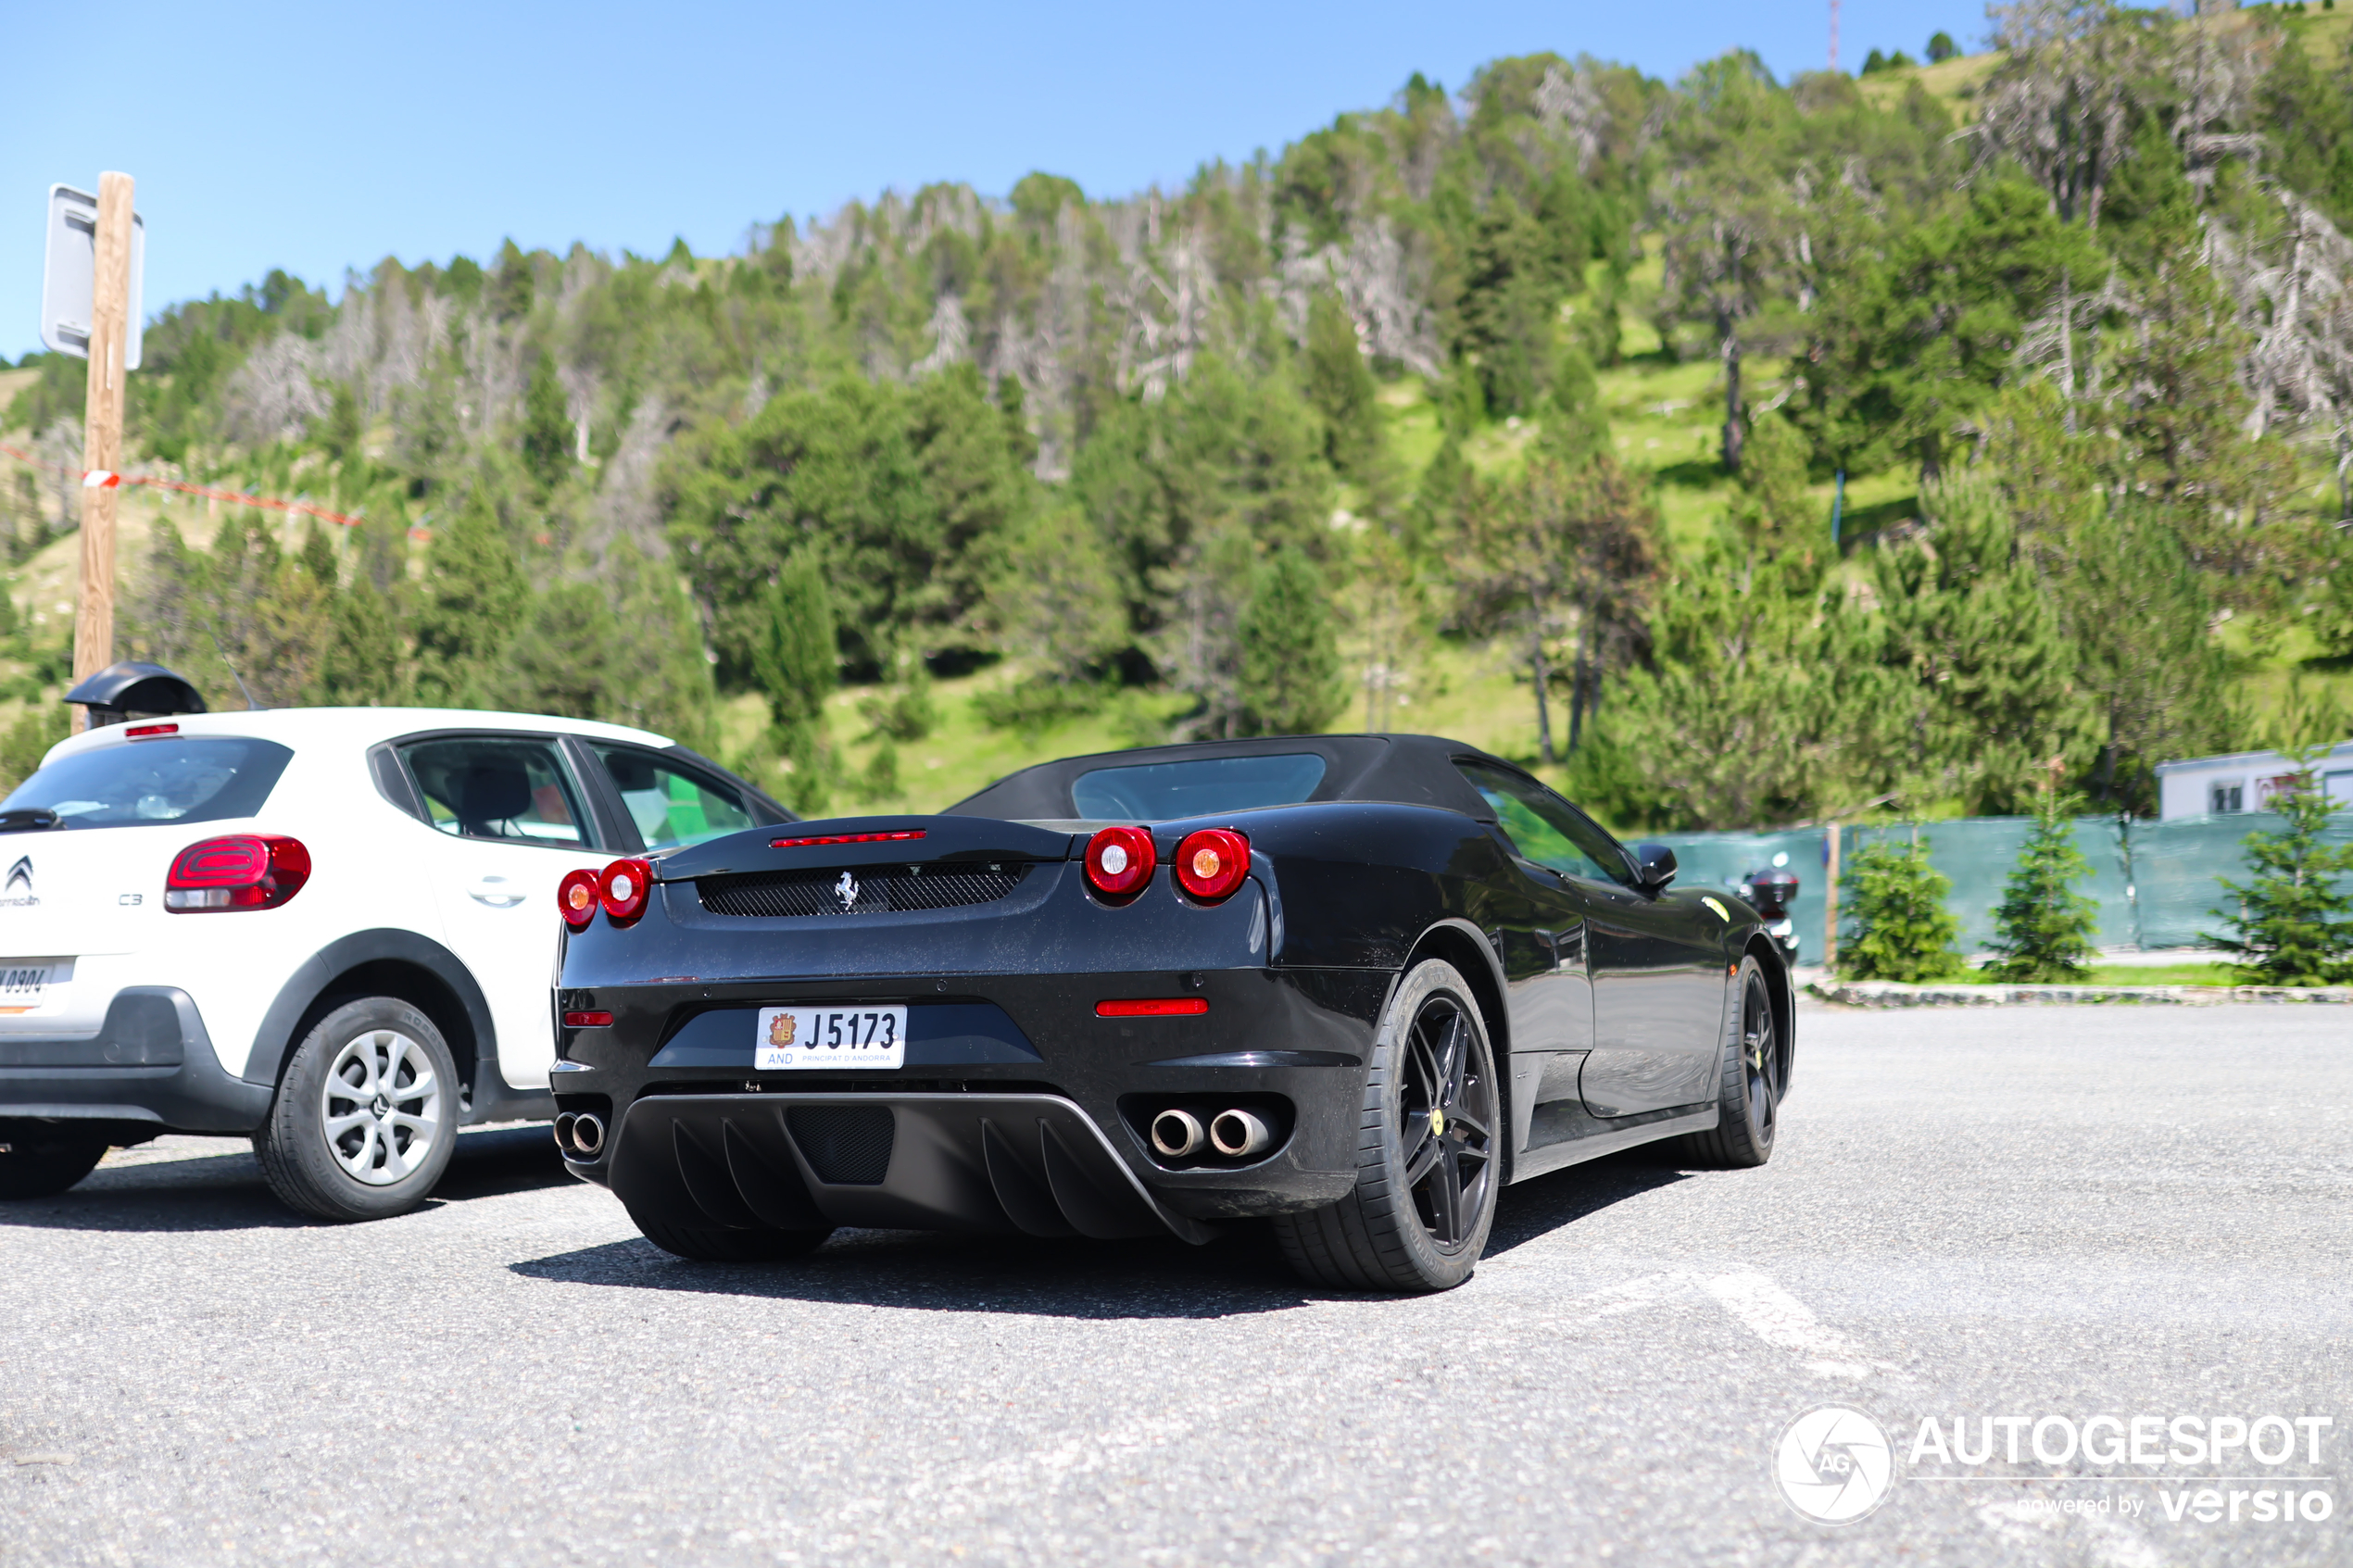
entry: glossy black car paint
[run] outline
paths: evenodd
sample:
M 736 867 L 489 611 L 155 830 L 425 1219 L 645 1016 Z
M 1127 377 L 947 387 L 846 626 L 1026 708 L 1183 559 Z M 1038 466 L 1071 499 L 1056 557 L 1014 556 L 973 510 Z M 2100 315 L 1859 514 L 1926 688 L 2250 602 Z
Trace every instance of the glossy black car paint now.
M 1076 1186 L 1128 1185 L 1162 1225 L 1199 1238 L 1200 1223 L 1321 1206 L 1354 1185 L 1366 1060 L 1386 999 L 1410 964 L 1431 955 L 1453 962 L 1478 993 L 1503 1064 L 1515 1180 L 1650 1139 L 1714 1127 L 1731 978 L 1744 952 L 1759 956 L 1789 1040 L 1788 981 L 1754 913 L 1730 897 L 1641 884 L 1631 853 L 1623 884 L 1571 878 L 1523 859 L 1453 762 L 1507 763 L 1432 736 L 1338 736 L 1205 744 L 1067 760 L 1025 771 L 939 816 L 851 818 L 737 834 L 661 857 L 649 907 L 626 926 L 600 915 L 567 940 L 557 1005 L 563 1013 L 610 1011 L 611 1025 L 563 1029 L 556 1090 L 561 1110 L 596 1114 L 610 1131 L 602 1150 L 570 1166 L 678 1224 L 742 1224 L 751 1210 L 843 1223 L 972 1225 L 1049 1234 L 1125 1234 L 1111 1218 L 1093 1222 Z M 1072 820 L 1070 780 L 1087 768 L 1191 758 L 1313 751 L 1327 758 L 1326 777 L 1308 802 L 1151 823 L 1160 864 L 1140 897 L 1108 902 L 1086 884 L 1081 857 L 1092 824 Z M 946 909 L 766 917 L 717 914 L 702 899 L 710 880 L 775 872 L 900 877 L 992 868 L 1020 878 L 1002 898 Z M 840 1000 L 908 1005 L 910 1046 L 901 1070 L 841 1073 L 752 1071 L 757 1009 Z M 884 1106 L 937 1169 L 920 1181 L 832 1182 L 792 1132 L 796 1106 Z M 1149 1141 L 1150 1117 L 1168 1106 L 1264 1108 L 1281 1134 L 1272 1152 L 1245 1160 L 1162 1159 Z M 1248 836 L 1252 874 L 1228 900 L 1204 907 L 1178 889 L 1168 862 L 1185 834 L 1214 825 Z M 1098 1017 L 1106 999 L 1202 999 L 1195 1017 Z M 919 839 L 775 848 L 776 838 L 920 832 Z M 1088 1125 L 1040 1120 L 1040 1098 L 1072 1106 Z M 1026 1194 L 1051 1188 L 1065 1212 L 1031 1213 Z M 644 1107 L 664 1133 L 633 1131 Z

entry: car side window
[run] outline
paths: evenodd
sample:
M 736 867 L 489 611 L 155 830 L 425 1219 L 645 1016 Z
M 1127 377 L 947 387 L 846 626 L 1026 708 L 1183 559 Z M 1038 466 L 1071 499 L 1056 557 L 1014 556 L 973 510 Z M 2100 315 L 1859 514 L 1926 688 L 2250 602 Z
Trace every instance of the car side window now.
M 433 827 L 455 836 L 577 847 L 590 844 L 578 793 L 554 739 L 483 735 L 418 741 L 400 747 L 400 755 L 420 787 Z
M 665 849 L 758 825 L 738 792 L 706 771 L 631 746 L 591 744 L 591 747 L 611 777 L 648 851 Z
M 1571 876 L 1624 884 L 1631 879 L 1623 856 L 1603 832 L 1555 794 L 1530 779 L 1484 763 L 1462 761 L 1455 766 L 1496 814 L 1499 826 L 1524 859 Z

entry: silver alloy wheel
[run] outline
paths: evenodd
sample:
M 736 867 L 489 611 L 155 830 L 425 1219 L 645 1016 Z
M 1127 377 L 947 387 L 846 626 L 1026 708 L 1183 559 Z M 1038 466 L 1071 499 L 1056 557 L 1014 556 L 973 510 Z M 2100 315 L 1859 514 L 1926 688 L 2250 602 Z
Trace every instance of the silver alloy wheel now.
M 442 1126 L 443 1093 L 429 1057 L 414 1040 L 394 1029 L 379 1028 L 367 1031 L 344 1045 L 324 1077 L 321 1106 L 322 1128 L 330 1154 L 350 1177 L 369 1185 L 384 1186 L 402 1181 L 423 1162 L 434 1148 Z

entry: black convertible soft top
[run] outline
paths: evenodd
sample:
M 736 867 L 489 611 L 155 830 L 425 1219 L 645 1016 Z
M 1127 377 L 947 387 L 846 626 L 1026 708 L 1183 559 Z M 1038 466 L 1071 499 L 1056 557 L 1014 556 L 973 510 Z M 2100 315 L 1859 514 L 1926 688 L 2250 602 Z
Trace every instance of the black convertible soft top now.
M 1098 770 L 1225 758 L 1313 754 L 1325 759 L 1326 771 L 1307 799 L 1311 802 L 1379 802 L 1436 806 L 1490 821 L 1494 813 L 1453 764 L 1456 759 L 1476 759 L 1519 771 L 1516 766 L 1465 743 L 1436 736 L 1403 734 L 1339 734 L 1306 736 L 1274 736 L 1154 746 L 1058 759 L 1014 772 L 941 812 L 1011 821 L 1067 821 L 1083 817 L 1073 799 L 1073 784 L 1083 774 Z

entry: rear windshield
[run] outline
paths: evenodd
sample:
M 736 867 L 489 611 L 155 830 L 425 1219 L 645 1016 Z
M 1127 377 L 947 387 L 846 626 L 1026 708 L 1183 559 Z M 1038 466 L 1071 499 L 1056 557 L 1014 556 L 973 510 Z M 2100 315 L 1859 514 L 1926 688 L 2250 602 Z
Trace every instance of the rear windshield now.
M 258 812 L 294 753 L 285 746 L 258 739 L 185 736 L 128 742 L 71 754 L 38 770 L 0 804 L 0 811 L 44 808 L 57 813 L 60 828 L 92 828 L 164 822 L 198 822 L 250 817 Z
M 1327 771 L 1325 758 L 1311 753 L 1262 755 L 1101 768 L 1080 774 L 1071 787 L 1077 816 L 1090 820 L 1161 821 L 1305 801 Z

